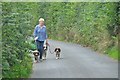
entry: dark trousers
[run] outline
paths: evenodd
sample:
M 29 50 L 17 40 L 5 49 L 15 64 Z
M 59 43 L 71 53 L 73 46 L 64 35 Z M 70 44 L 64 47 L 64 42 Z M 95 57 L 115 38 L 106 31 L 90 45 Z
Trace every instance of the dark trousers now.
M 40 59 L 42 59 L 43 49 L 44 41 L 36 41 L 37 49 L 39 51 L 40 55 Z

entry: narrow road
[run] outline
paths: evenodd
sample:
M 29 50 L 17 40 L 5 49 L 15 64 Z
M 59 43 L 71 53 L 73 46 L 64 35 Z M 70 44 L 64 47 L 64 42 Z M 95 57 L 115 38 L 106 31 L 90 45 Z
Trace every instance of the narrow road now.
M 51 46 L 51 50 L 53 51 L 55 47 L 59 46 L 62 50 L 61 55 L 61 59 L 57 60 L 55 58 L 55 54 L 50 54 L 48 50 L 47 60 L 39 63 L 34 63 L 33 68 L 33 73 L 31 74 L 31 78 L 118 78 L 118 62 L 112 59 L 105 55 L 97 53 L 94 51 L 88 48 L 85 48 L 81 46 L 76 44 L 68 43 L 57 41 L 49 40 L 49 42 Z

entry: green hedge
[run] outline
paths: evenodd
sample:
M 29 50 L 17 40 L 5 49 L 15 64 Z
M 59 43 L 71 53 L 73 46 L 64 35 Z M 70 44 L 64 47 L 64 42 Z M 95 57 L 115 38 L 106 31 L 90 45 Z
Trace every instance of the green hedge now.
M 65 2 L 55 3 L 44 3 L 46 2 L 38 3 L 22 3 L 14 2 L 16 3 L 5 2 L 7 3 L 2 3 L 2 24 L 3 22 L 2 31 L 2 63 L 3 67 L 2 72 L 3 78 L 14 78 L 27 77 L 29 76 L 32 69 L 32 63 L 31 58 L 27 55 L 29 55 L 29 49 L 34 49 L 36 48 L 32 46 L 35 44 L 30 42 L 29 44 L 28 36 L 32 36 L 34 28 L 37 23 L 39 18 L 42 17 L 45 19 L 45 23 L 47 27 L 48 33 L 49 38 L 59 40 L 76 43 L 86 46 L 89 46 L 101 53 L 105 53 L 117 59 L 118 55 L 117 48 L 118 44 L 118 40 L 117 39 L 119 31 L 118 32 L 118 27 L 120 23 L 120 7 L 120 3 L 114 2 L 100 2 L 90 2 L 84 3 L 86 2 L 70 3 Z
M 46 25 L 48 29 L 49 38 L 59 40 L 76 43 L 80 44 L 84 46 L 87 46 L 91 47 L 101 53 L 107 53 L 106 51 L 109 49 L 112 49 L 115 45 L 116 47 L 118 42 L 117 39 L 113 39 L 113 37 L 117 38 L 118 36 L 118 29 L 120 21 L 120 17 L 119 19 L 120 13 L 119 7 L 120 2 L 81 2 L 76 3 L 74 2 L 64 2 L 62 3 L 39 3 L 40 5 L 40 9 L 39 13 L 46 21 Z M 108 53 L 109 55 L 112 52 Z M 116 48 L 115 50 L 117 50 Z M 116 57 L 118 57 L 117 55 Z
M 36 11 L 37 3 L 17 3 L 19 2 L 14 3 L 6 2 L 7 3 L 2 3 L 2 24 L 3 22 L 2 30 L 2 77 L 5 78 L 26 78 L 30 76 L 32 69 L 32 65 L 33 65 L 31 57 L 29 55 L 29 50 L 31 47 L 29 43 L 27 42 L 28 40 L 28 36 L 29 36 L 33 33 L 34 27 L 38 19 L 36 19 L 37 16 L 39 16 L 34 13 Z

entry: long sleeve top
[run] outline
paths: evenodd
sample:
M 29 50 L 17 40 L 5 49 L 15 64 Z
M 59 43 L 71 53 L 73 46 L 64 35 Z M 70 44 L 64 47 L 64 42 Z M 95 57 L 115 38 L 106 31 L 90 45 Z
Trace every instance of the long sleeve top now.
M 36 39 L 37 36 L 37 40 L 40 41 L 45 41 L 47 39 L 47 35 L 46 26 L 44 24 L 41 28 L 40 25 L 36 25 L 35 30 L 34 28 L 34 33 L 33 34 Z

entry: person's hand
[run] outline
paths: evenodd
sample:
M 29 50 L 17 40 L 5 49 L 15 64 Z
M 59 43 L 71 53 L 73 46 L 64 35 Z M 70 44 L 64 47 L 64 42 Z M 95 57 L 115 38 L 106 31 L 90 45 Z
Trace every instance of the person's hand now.
M 49 43 L 47 41 L 46 44 L 47 45 L 49 46 Z
M 46 45 L 50 46 L 49 45 L 48 40 L 47 42 L 46 40 Z
M 39 37 L 35 37 L 34 41 L 35 39 L 35 42 L 38 38 Z

